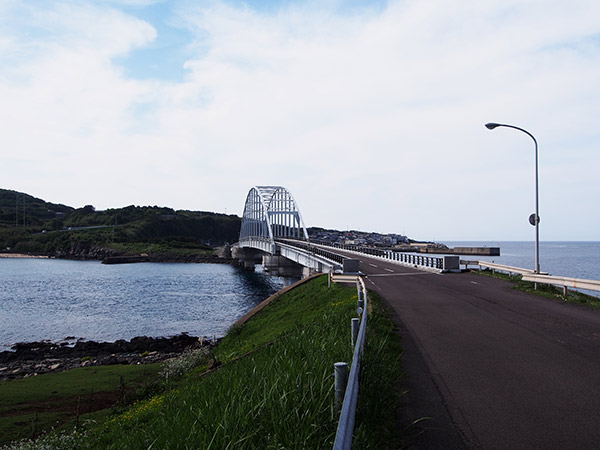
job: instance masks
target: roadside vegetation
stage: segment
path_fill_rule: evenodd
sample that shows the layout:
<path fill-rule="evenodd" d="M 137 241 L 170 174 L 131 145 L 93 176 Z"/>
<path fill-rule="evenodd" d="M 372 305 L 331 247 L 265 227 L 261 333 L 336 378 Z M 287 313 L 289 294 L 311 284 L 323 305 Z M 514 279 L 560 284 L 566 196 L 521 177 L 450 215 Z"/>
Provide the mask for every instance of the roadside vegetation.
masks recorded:
<path fill-rule="evenodd" d="M 109 416 L 81 426 L 72 432 L 53 433 L 35 443 L 25 441 L 11 448 L 45 448 L 136 449 L 140 448 L 265 449 L 332 449 L 338 419 L 334 401 L 333 364 L 339 361 L 350 362 L 352 357 L 350 319 L 356 315 L 357 289 L 334 284 L 328 289 L 326 277 L 318 277 L 278 297 L 244 324 L 233 328 L 212 352 L 192 352 L 163 366 L 159 390 L 148 388 L 149 396 L 119 410 L 112 409 Z M 398 448 L 402 446 L 402 437 L 397 427 L 396 412 L 402 398 L 399 338 L 386 311 L 375 295 L 371 294 L 373 309 L 369 317 L 366 346 L 361 371 L 361 385 L 353 449 Z"/>
<path fill-rule="evenodd" d="M 91 420 L 98 420 L 109 415 L 112 410 L 128 403 L 137 398 L 144 398 L 159 387 L 161 364 L 148 364 L 148 365 L 84 367 L 68 371 L 9 381 L 0 381 L 0 446 L 16 439 L 36 437 L 52 429 L 71 429 L 75 426 Z"/>
<path fill-rule="evenodd" d="M 555 286 L 547 284 L 538 283 L 538 287 L 536 290 L 533 282 L 523 281 L 521 275 L 512 275 L 498 271 L 493 271 L 489 269 L 473 271 L 484 276 L 489 276 L 513 282 L 515 289 L 530 293 L 536 295 L 557 300 L 561 300 L 570 303 L 600 309 L 600 298 L 595 296 L 589 295 L 569 288 L 565 297 L 562 287 Z"/>

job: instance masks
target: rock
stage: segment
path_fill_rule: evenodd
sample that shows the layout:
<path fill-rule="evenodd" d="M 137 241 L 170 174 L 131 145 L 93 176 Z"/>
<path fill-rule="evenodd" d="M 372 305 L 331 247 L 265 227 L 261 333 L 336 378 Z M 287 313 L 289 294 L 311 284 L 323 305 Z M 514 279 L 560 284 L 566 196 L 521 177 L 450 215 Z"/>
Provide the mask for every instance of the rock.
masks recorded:
<path fill-rule="evenodd" d="M 111 355 L 103 360 L 102 363 L 106 365 L 117 365 L 119 364 L 119 360 L 113 355 Z"/>
<path fill-rule="evenodd" d="M 186 332 L 176 336 L 155 338 L 146 336 L 141 336 L 128 341 L 122 339 L 115 342 L 97 342 L 78 339 L 73 347 L 57 344 L 47 341 L 15 344 L 16 351 L 8 351 L 0 352 L 0 380 L 10 380 L 51 372 L 67 370 L 71 368 L 115 364 L 147 364 L 174 358 L 186 350 L 203 346 L 197 337 L 189 336 Z M 215 344 L 206 339 L 204 346 L 211 347 Z"/>

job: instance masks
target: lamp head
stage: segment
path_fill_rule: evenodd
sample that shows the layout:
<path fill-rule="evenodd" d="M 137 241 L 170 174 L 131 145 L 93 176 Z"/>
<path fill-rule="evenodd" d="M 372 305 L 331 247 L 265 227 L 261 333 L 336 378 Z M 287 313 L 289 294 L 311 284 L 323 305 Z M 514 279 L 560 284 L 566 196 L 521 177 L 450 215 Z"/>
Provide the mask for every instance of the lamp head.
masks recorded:
<path fill-rule="evenodd" d="M 497 123 L 486 123 L 485 125 L 488 129 L 492 130 L 497 127 L 501 125 Z"/>

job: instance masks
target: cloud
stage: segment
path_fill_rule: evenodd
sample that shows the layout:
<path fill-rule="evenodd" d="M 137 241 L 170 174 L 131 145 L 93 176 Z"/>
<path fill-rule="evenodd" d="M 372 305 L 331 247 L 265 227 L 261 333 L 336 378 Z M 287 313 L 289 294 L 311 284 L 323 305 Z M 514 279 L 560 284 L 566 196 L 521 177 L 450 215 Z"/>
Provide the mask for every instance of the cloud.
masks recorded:
<path fill-rule="evenodd" d="M 12 3 L 4 11 L 12 25 L 0 38 L 0 55 L 13 55 L 11 65 L 0 65 L 0 117 L 5 131 L 0 138 L 2 149 L 11 149 L 9 186 L 78 206 L 89 203 L 103 208 L 138 203 L 241 213 L 247 189 L 256 184 L 284 184 L 295 194 L 308 224 L 406 233 L 419 238 L 528 239 L 531 230 L 520 223 L 532 210 L 533 145 L 527 136 L 508 129 L 489 131 L 482 126 L 487 121 L 511 122 L 533 131 L 539 140 L 543 198 L 541 214 L 548 238 L 596 239 L 600 219 L 579 196 L 600 194 L 591 167 L 598 167 L 596 119 L 600 103 L 595 85 L 600 67 L 597 20 L 600 7 L 590 2 L 514 2 L 397 1 L 375 8 L 343 10 L 344 2 L 284 4 L 266 11 L 219 1 L 177 3 L 164 20 L 191 33 L 183 81 L 130 79 L 116 61 L 156 41 L 158 26 L 133 16 L 138 9 L 119 9 L 118 2 L 78 4 L 60 2 L 28 8 Z M 558 199 L 568 202 L 574 214 L 588 214 L 587 224 L 565 224 Z M 29 33 L 19 32 L 26 23 Z"/>

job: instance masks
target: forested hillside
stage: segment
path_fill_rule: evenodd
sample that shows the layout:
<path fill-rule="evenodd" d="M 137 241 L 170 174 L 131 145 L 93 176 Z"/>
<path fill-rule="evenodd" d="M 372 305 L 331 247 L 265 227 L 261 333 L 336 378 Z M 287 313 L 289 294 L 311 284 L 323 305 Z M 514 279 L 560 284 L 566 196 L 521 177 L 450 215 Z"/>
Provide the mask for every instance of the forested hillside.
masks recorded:
<path fill-rule="evenodd" d="M 135 206 L 97 211 L 91 204 L 77 209 L 61 204 L 53 204 L 26 194 L 0 189 L 0 251 L 43 254 L 53 256 L 100 258 L 106 256 L 124 254 L 157 253 L 187 255 L 211 253 L 214 247 L 237 241 L 241 219 L 237 216 L 198 211 L 174 210 L 168 207 L 148 206 Z"/>

